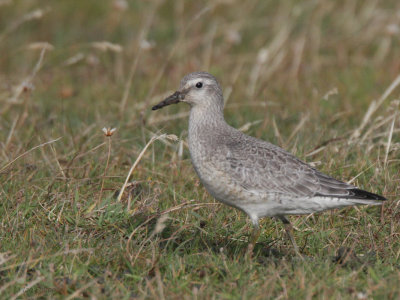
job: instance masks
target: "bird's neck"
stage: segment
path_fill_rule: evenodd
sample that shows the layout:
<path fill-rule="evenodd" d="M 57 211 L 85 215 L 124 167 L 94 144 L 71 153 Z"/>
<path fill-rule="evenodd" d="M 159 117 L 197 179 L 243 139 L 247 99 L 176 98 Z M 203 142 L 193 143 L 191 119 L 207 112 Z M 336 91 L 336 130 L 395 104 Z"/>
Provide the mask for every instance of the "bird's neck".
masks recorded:
<path fill-rule="evenodd" d="M 190 111 L 189 122 L 189 137 L 195 135 L 209 134 L 211 130 L 217 129 L 221 130 L 225 126 L 227 125 L 224 119 L 223 112 L 223 108 L 216 107 L 209 107 L 193 106 Z"/>
<path fill-rule="evenodd" d="M 218 139 L 220 138 L 221 134 L 224 135 L 227 125 L 224 119 L 222 110 L 220 111 L 214 110 L 209 108 L 205 109 L 201 107 L 192 106 L 190 113 L 189 120 L 188 143 L 192 161 L 195 167 L 203 159 L 211 157 L 213 152 L 214 146 L 218 144 Z"/>

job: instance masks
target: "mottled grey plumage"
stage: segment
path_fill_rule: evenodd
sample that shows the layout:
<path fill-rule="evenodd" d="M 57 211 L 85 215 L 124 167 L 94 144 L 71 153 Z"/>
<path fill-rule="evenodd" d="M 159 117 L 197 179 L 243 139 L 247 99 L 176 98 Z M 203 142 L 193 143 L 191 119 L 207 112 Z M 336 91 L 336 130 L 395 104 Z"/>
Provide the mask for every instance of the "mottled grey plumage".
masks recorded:
<path fill-rule="evenodd" d="M 223 100 L 222 91 L 216 79 L 210 74 L 203 72 L 196 72 L 185 76 L 181 81 L 180 88 L 177 92 L 152 109 L 157 109 L 170 104 L 180 102 L 185 102 L 191 105 L 189 124 L 189 148 L 194 168 L 205 187 L 217 200 L 241 210 L 248 214 L 254 224 L 258 226 L 258 219 L 265 216 L 273 216 L 282 217 L 289 214 L 306 214 L 345 206 L 363 204 L 382 204 L 384 197 L 361 190 L 354 186 L 337 180 L 318 171 L 281 148 L 270 143 L 244 134 L 226 123 L 223 116 Z"/>

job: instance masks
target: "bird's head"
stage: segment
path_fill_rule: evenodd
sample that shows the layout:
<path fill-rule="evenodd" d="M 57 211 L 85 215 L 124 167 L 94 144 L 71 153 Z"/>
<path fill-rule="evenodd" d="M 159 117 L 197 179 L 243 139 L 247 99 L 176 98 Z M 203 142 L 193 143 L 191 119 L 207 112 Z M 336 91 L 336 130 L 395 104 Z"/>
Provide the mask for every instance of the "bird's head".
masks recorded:
<path fill-rule="evenodd" d="M 160 109 L 171 104 L 175 104 L 181 102 L 189 103 L 193 107 L 216 107 L 222 111 L 223 109 L 223 99 L 222 90 L 216 78 L 207 72 L 195 72 L 187 75 L 182 79 L 178 90 L 170 96 L 165 99 L 158 104 L 152 107 L 152 110 Z"/>

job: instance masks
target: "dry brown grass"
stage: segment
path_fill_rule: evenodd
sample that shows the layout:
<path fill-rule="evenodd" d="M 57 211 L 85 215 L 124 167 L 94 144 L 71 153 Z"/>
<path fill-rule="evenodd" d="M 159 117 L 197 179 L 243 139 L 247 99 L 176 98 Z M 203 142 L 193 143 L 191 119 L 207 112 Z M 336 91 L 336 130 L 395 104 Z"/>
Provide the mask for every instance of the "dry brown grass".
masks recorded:
<path fill-rule="evenodd" d="M 0 1 L 0 289 L 1 298 L 201 298 L 395 298 L 399 296 L 399 164 L 400 4 L 396 1 L 242 1 L 228 0 L 200 2 L 151 0 L 147 1 Z M 149 108 L 176 87 L 182 75 L 195 70 L 206 70 L 218 77 L 224 88 L 227 122 L 253 135 L 280 145 L 327 173 L 390 198 L 383 208 L 353 208 L 291 219 L 297 229 L 294 236 L 307 259 L 303 262 L 296 259 L 280 224 L 266 218 L 262 223 L 263 233 L 252 258 L 244 255 L 251 226 L 240 212 L 216 203 L 205 191 L 192 170 L 186 145 L 187 107 L 175 106 L 154 114 Z M 118 128 L 110 141 L 100 131 L 104 127 Z M 180 141 L 167 140 L 163 134 L 175 134 Z"/>

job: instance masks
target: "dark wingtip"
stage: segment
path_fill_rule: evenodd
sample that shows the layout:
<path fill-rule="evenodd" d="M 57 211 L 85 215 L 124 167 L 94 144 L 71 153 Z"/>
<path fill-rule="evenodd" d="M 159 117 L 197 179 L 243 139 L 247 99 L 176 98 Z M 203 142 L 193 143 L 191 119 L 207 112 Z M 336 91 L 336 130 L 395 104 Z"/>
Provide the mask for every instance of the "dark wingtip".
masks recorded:
<path fill-rule="evenodd" d="M 357 199 L 374 200 L 378 200 L 385 201 L 388 199 L 380 195 L 376 194 L 363 190 L 355 188 L 356 189 L 351 189 L 349 190 L 351 198 Z"/>
<path fill-rule="evenodd" d="M 353 199 L 377 201 L 385 201 L 388 199 L 380 195 L 356 188 L 351 188 L 353 189 L 347 189 L 348 193 L 349 194 L 341 194 L 343 195 L 333 194 L 328 195 L 326 194 L 316 193 L 316 196 L 329 197 L 342 198 L 349 199 Z"/>

